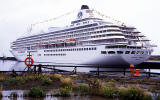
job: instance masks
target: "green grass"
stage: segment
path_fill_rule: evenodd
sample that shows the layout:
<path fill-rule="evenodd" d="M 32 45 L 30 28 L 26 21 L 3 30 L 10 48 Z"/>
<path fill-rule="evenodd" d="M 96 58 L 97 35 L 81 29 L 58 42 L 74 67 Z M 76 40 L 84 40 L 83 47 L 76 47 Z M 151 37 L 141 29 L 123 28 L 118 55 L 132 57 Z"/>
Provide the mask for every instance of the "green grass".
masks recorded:
<path fill-rule="evenodd" d="M 25 80 L 21 77 L 14 77 L 12 78 L 12 77 L 5 80 L 5 85 L 9 85 L 14 86 L 20 85 L 25 83 Z"/>
<path fill-rule="evenodd" d="M 152 100 L 151 96 L 143 90 L 141 88 L 137 87 L 129 87 L 125 88 L 120 88 L 119 93 L 120 98 L 124 100 L 124 99 L 127 100 Z"/>
<path fill-rule="evenodd" d="M 49 78 L 45 77 L 43 78 L 42 79 L 42 85 L 51 85 L 52 84 L 52 80 Z"/>
<path fill-rule="evenodd" d="M 72 91 L 73 90 L 69 87 L 62 87 L 64 88 L 60 88 L 59 92 L 60 90 L 60 96 L 67 97 L 71 95 Z"/>
<path fill-rule="evenodd" d="M 32 87 L 29 92 L 28 95 L 29 97 L 38 98 L 44 97 L 46 94 L 44 90 L 38 87 Z"/>

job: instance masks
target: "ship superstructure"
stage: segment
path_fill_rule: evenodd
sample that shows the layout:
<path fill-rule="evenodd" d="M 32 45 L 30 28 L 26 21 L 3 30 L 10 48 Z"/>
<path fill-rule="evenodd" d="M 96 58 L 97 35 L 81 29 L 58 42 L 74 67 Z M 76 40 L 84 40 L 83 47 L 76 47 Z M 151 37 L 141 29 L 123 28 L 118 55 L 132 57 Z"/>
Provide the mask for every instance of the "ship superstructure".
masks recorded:
<path fill-rule="evenodd" d="M 77 19 L 74 21 L 72 21 L 70 25 L 66 27 L 50 27 L 46 33 L 37 34 L 19 38 L 16 41 L 12 42 L 11 49 L 12 54 L 20 61 L 24 61 L 28 54 L 30 52 L 35 62 L 51 62 L 61 64 L 89 64 L 94 65 L 92 64 L 99 65 L 122 65 L 137 64 L 141 63 L 150 57 L 152 51 L 153 51 L 149 41 L 145 36 L 134 27 L 116 24 L 116 23 L 106 21 L 100 18 L 96 18 L 93 13 L 93 9 L 91 11 L 87 5 L 83 5 L 77 15 Z"/>

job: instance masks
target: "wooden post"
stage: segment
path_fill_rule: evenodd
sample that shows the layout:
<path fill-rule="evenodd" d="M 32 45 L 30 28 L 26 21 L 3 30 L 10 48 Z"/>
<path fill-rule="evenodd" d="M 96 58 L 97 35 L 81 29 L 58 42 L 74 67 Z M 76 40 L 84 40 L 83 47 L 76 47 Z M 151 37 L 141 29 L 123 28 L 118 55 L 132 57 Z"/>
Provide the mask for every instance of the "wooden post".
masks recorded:
<path fill-rule="evenodd" d="M 126 67 L 125 69 L 124 67 L 124 77 L 125 75 Z"/>
<path fill-rule="evenodd" d="M 74 70 L 74 74 L 77 74 L 77 67 L 75 66 Z"/>
<path fill-rule="evenodd" d="M 99 76 L 99 66 L 98 64 L 97 70 L 98 78 Z"/>
<path fill-rule="evenodd" d="M 149 69 L 149 79 L 150 77 L 150 67 Z"/>
<path fill-rule="evenodd" d="M 36 65 L 34 65 L 34 72 L 36 75 Z"/>
<path fill-rule="evenodd" d="M 38 66 L 38 73 L 39 75 L 42 71 L 41 67 L 43 66 L 40 64 Z"/>

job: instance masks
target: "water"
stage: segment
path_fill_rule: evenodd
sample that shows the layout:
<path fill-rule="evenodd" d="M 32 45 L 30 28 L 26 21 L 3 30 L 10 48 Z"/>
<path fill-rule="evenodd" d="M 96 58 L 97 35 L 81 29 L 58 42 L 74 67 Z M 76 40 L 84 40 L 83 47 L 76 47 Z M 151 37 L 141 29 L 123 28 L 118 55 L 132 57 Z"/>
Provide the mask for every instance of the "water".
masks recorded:
<path fill-rule="evenodd" d="M 25 67 L 26 69 L 26 64 L 25 66 L 24 62 L 21 62 L 9 60 L 0 60 L 0 71 L 12 71 L 14 69 L 16 71 L 24 71 Z M 78 67 L 77 72 L 88 72 L 92 70 L 95 70 L 95 68 L 90 68 L 82 67 L 84 68 L 79 68 Z M 68 71 L 73 71 L 74 69 L 74 67 L 56 67 L 54 68 Z M 40 64 L 48 65 L 52 65 L 52 63 L 42 63 Z M 44 71 L 48 71 L 48 69 L 43 69 Z"/>
<path fill-rule="evenodd" d="M 21 62 L 9 60 L 0 60 L 0 71 L 12 71 L 14 69 L 16 71 L 24 71 L 25 67 L 26 69 L 26 64 L 25 66 L 24 62 Z M 88 72 L 97 70 L 97 68 L 90 68 L 82 67 L 78 67 L 77 70 L 77 72 Z M 74 67 L 56 67 L 54 68 L 68 71 L 73 71 L 74 69 Z M 151 73 L 152 72 L 160 73 L 160 69 L 151 69 Z M 109 68 L 111 69 L 106 68 L 108 69 L 101 68 L 100 70 L 104 71 L 105 70 L 123 70 L 121 69 L 113 69 Z M 50 65 L 53 63 L 43 63 L 46 65 Z M 49 69 L 44 69 L 42 70 L 46 71 Z"/>
<path fill-rule="evenodd" d="M 27 90 L 4 90 L 6 91 L 2 91 L 3 97 L 1 100 L 114 100 L 112 99 L 108 99 L 100 97 L 94 96 L 95 97 L 83 96 L 78 96 L 64 97 L 55 97 L 47 96 L 43 98 L 33 99 L 35 98 L 23 97 L 24 92 L 25 93 L 29 91 Z M 16 92 L 18 96 L 19 97 L 13 97 L 15 98 L 11 97 L 10 98 L 10 94 L 13 92 Z"/>

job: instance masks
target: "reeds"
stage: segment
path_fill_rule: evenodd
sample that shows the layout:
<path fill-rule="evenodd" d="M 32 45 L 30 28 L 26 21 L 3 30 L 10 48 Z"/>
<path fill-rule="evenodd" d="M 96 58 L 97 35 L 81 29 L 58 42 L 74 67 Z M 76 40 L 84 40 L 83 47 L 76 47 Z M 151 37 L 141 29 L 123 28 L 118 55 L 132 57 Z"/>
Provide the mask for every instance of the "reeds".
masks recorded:
<path fill-rule="evenodd" d="M 38 87 L 32 87 L 29 92 L 28 95 L 29 97 L 38 98 L 44 97 L 46 94 L 44 90 Z"/>

